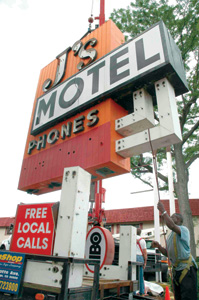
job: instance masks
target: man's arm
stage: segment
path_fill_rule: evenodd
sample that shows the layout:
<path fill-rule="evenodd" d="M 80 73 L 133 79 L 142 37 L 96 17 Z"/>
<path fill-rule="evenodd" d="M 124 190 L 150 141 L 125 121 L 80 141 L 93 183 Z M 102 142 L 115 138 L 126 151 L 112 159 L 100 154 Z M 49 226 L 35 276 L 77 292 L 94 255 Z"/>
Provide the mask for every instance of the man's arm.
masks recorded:
<path fill-rule="evenodd" d="M 143 253 L 144 263 L 144 267 L 143 268 L 145 269 L 147 262 L 147 249 L 143 249 Z"/>
<path fill-rule="evenodd" d="M 161 214 L 161 215 L 169 229 L 170 229 L 175 232 L 179 235 L 181 235 L 181 231 L 180 227 L 175 224 L 171 218 L 167 213 L 162 202 L 159 201 L 157 207 Z"/>
<path fill-rule="evenodd" d="M 164 256 L 168 256 L 166 248 L 162 247 L 157 241 L 153 241 L 151 245 L 152 248 L 158 248 L 158 249 Z"/>

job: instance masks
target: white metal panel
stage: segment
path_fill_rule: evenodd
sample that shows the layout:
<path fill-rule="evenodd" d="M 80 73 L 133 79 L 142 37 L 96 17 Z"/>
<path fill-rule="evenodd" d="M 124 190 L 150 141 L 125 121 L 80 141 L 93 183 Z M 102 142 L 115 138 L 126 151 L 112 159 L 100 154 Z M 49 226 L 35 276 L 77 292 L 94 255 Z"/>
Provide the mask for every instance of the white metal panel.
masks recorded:
<path fill-rule="evenodd" d="M 159 118 L 160 126 L 161 126 L 167 129 L 172 133 L 175 133 L 180 139 L 181 137 L 181 131 L 180 127 L 178 114 L 176 101 L 175 97 L 175 93 L 174 89 L 170 83 L 166 78 L 163 78 L 155 83 L 156 96 L 157 100 Z"/>
<path fill-rule="evenodd" d="M 156 93 L 158 108 L 159 119 L 159 123 L 156 127 L 148 129 L 136 134 L 131 135 L 122 139 L 116 141 L 116 152 L 123 157 L 129 157 L 150 151 L 160 149 L 158 148 L 166 147 L 179 142 L 182 140 L 180 125 L 178 115 L 176 102 L 175 98 L 174 89 L 166 78 L 164 78 L 155 83 Z"/>
<path fill-rule="evenodd" d="M 42 262 L 32 261 L 28 260 L 27 263 L 25 272 L 24 281 L 26 283 L 38 284 L 47 286 L 61 288 L 62 271 L 63 269 L 61 265 L 50 262 Z M 56 272 L 54 271 L 55 269 L 56 267 Z"/>
<path fill-rule="evenodd" d="M 65 168 L 64 171 L 62 186 L 61 198 L 58 216 L 57 227 L 54 248 L 54 255 L 70 257 L 84 258 L 87 227 L 87 221 L 89 201 L 91 175 L 79 167 L 72 167 L 70 168 Z"/>
<path fill-rule="evenodd" d="M 28 261 L 27 264 L 24 278 L 24 282 L 33 284 L 44 285 L 50 287 L 60 288 L 61 290 L 61 282 L 63 274 L 63 268 L 61 263 L 43 262 L 32 261 Z M 71 288 L 78 287 L 82 286 L 82 282 L 81 277 L 82 279 L 83 266 L 79 264 L 71 264 L 70 267 L 70 272 L 69 283 L 68 287 Z"/>
<path fill-rule="evenodd" d="M 146 129 L 154 127 L 155 124 L 152 98 L 144 89 L 140 89 L 134 93 L 133 94 L 134 112 L 115 121 L 115 130 L 120 134 L 123 136 L 128 136 L 142 131 Z"/>
<path fill-rule="evenodd" d="M 150 151 L 149 136 L 148 130 L 146 130 L 136 134 L 126 137 L 117 141 L 116 142 L 116 152 L 120 155 L 124 157 L 129 157 L 143 153 L 147 151 Z"/>
<path fill-rule="evenodd" d="M 165 128 L 159 125 L 159 126 L 149 130 L 150 134 L 150 139 L 154 150 L 158 149 L 162 147 L 166 147 L 179 142 L 181 141 L 181 138 L 174 133 L 176 132 L 172 132 Z"/>
<path fill-rule="evenodd" d="M 100 271 L 100 278 L 108 279 L 112 279 L 127 280 L 128 278 L 128 269 L 127 271 L 126 266 L 118 265 L 120 266 L 110 265 L 106 265 L 108 266 L 103 266 L 103 267 Z"/>
<path fill-rule="evenodd" d="M 117 141 L 116 142 L 116 152 L 123 157 L 131 157 L 135 155 L 139 155 L 139 154 L 154 150 L 156 150 L 162 147 L 166 147 L 173 144 L 177 143 L 181 141 L 181 139 L 173 133 L 172 135 L 167 129 L 159 126 L 156 127 L 152 129 L 149 129 L 149 131 L 146 131 L 130 136 Z M 150 132 L 150 139 L 149 136 L 149 132 Z"/>
<path fill-rule="evenodd" d="M 136 236 L 137 236 L 136 232 L 136 228 L 132 226 L 120 226 L 120 246 L 122 250 L 119 254 L 119 264 L 122 265 L 127 265 L 128 263 L 128 261 L 136 261 Z"/>
<path fill-rule="evenodd" d="M 59 256 L 71 257 L 80 258 L 84 258 L 86 238 L 87 228 L 87 224 L 89 201 L 90 189 L 91 175 L 79 167 L 73 167 L 69 168 L 65 168 L 64 171 L 62 186 L 61 198 L 58 216 L 57 227 L 54 248 L 54 255 Z M 74 264 L 70 271 L 69 286 L 70 288 L 74 287 L 78 287 L 82 285 L 83 273 L 83 265 Z"/>
<path fill-rule="evenodd" d="M 71 266 L 69 278 L 69 282 L 68 287 L 71 288 L 81 287 L 82 286 L 83 278 L 84 265 L 76 264 L 72 264 Z"/>

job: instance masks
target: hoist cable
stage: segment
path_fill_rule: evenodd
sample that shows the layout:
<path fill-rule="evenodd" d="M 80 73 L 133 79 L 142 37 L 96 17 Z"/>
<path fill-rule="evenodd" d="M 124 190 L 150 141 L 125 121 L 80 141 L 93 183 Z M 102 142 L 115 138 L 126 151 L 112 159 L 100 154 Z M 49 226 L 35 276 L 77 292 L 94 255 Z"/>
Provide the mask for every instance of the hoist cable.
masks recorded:
<path fill-rule="evenodd" d="M 92 0 L 91 9 L 91 16 L 93 16 L 93 6 L 94 0 Z"/>

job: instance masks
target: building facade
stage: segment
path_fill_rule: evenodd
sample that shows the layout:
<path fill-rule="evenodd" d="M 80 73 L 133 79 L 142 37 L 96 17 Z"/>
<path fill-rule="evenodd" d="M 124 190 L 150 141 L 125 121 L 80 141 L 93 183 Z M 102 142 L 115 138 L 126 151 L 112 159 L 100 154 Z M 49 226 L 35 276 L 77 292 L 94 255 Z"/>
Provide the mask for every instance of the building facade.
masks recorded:
<path fill-rule="evenodd" d="M 13 217 L 3 217 L 5 218 L 0 218 L 0 243 L 4 240 L 8 238 L 12 233 L 12 228 L 11 228 L 14 223 L 15 218 Z"/>
<path fill-rule="evenodd" d="M 131 225 L 136 227 L 140 227 L 144 233 L 145 232 L 149 239 L 154 239 L 154 206 L 149 206 L 147 207 L 142 207 L 122 209 L 106 210 L 105 212 L 106 222 L 105 227 L 109 229 L 113 234 L 118 234 L 120 231 L 120 225 Z M 192 213 L 194 228 L 195 239 L 196 245 L 196 255 L 199 256 L 199 199 L 190 199 L 190 205 Z M 13 217 L 7 218 L 0 218 L 0 244 L 3 240 L 7 239 L 12 232 L 10 229 L 10 225 L 14 223 L 15 218 Z M 169 204 L 169 200 L 163 200 L 164 205 L 167 212 L 170 213 Z M 177 200 L 175 200 L 176 212 L 179 213 L 179 209 Z M 165 241 L 163 235 L 161 237 L 161 242 L 164 246 Z M 163 230 L 166 232 L 169 230 L 164 226 Z M 162 225 L 160 220 L 160 225 L 162 230 Z"/>

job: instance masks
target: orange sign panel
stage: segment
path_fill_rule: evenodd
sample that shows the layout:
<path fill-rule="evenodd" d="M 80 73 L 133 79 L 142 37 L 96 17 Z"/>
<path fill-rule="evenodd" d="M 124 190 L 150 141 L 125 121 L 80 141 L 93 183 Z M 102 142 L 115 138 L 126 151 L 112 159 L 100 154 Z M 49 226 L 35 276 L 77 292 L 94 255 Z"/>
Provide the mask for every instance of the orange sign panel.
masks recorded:
<path fill-rule="evenodd" d="M 65 167 L 80 166 L 92 174 L 93 181 L 106 178 L 129 172 L 130 168 L 129 159 L 124 159 L 115 153 L 115 140 L 122 138 L 115 130 L 115 120 L 124 116 L 128 113 L 127 110 L 119 105 L 113 100 L 102 95 L 94 97 L 100 88 L 100 76 L 103 76 L 103 61 L 98 61 L 98 59 L 104 56 L 124 42 L 124 36 L 119 30 L 113 22 L 110 20 L 67 49 L 41 71 L 36 94 L 25 150 L 21 171 L 18 188 L 27 192 L 39 195 L 40 194 L 60 189 L 62 180 L 63 170 Z M 88 100 L 93 96 L 94 102 Z M 114 64 L 114 59 L 112 59 L 112 64 Z M 95 59 L 95 63 L 90 63 Z"/>

